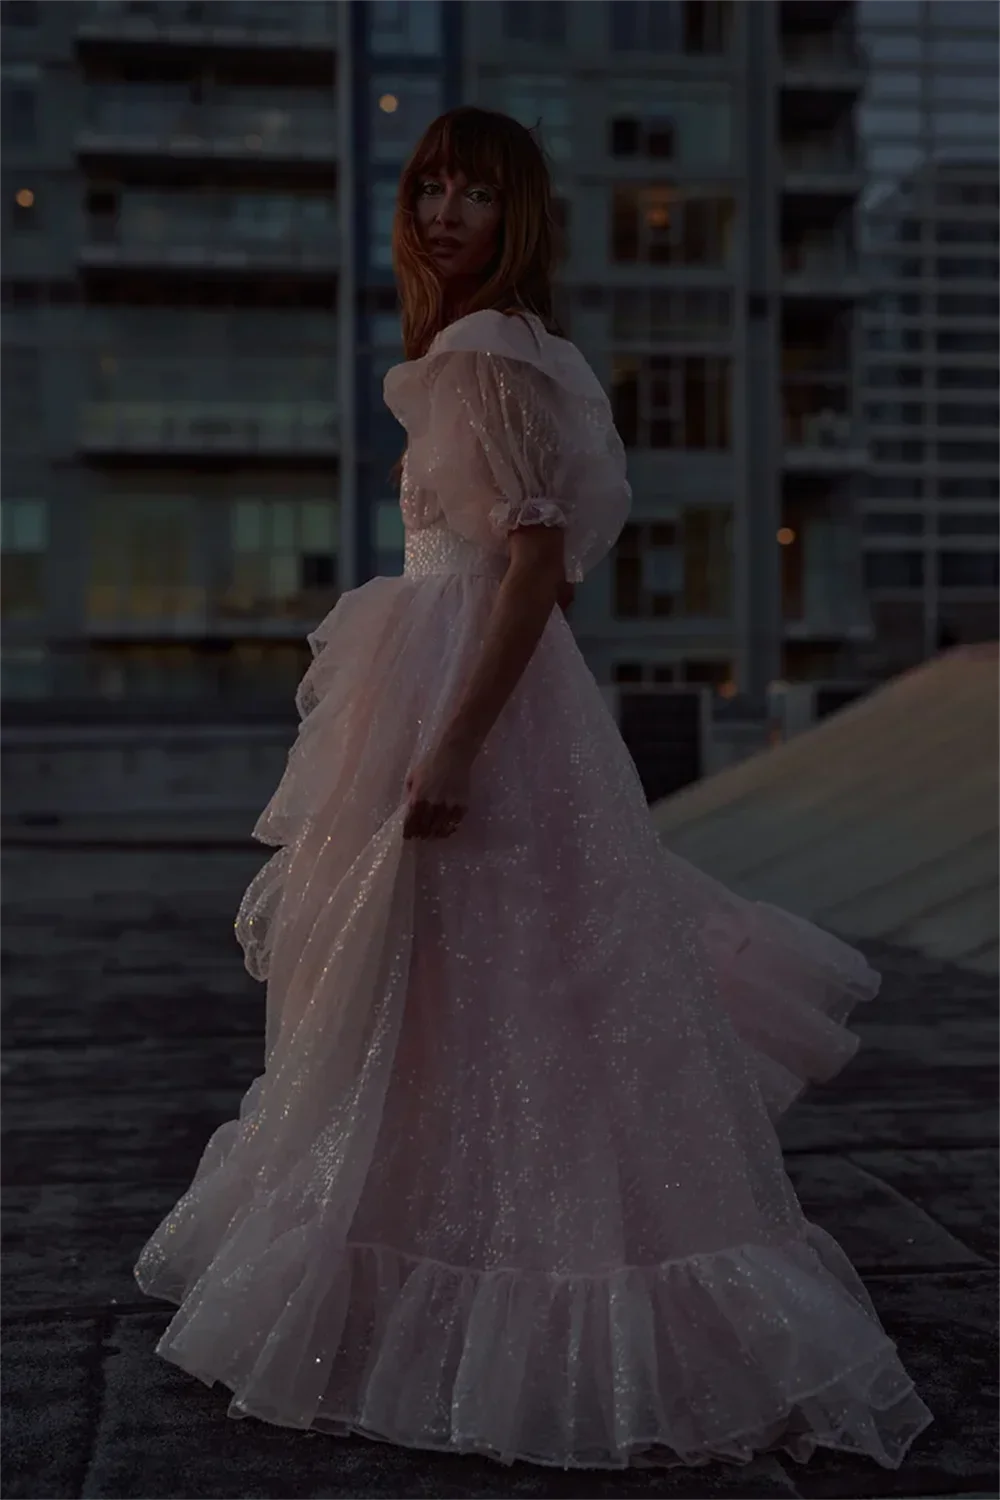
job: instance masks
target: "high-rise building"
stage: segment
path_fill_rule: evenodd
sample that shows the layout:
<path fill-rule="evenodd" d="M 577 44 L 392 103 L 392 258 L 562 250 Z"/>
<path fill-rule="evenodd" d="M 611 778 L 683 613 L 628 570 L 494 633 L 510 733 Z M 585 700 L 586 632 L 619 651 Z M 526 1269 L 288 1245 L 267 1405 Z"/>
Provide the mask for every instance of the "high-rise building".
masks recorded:
<path fill-rule="evenodd" d="M 996 637 L 1000 559 L 1000 452 L 998 446 L 1000 383 L 1000 176 L 998 172 L 998 9 L 993 0 L 861 0 L 860 33 L 867 59 L 867 83 L 860 119 L 867 179 L 860 214 L 868 295 L 860 371 L 872 461 L 863 497 L 866 575 L 877 633 L 873 661 L 882 671 L 898 670 L 930 655 L 941 646 Z"/>
<path fill-rule="evenodd" d="M 852 233 L 862 176 L 854 124 L 863 75 L 850 2 L 815 0 L 750 5 L 718 0 L 439 4 L 439 0 L 95 0 L 3 6 L 3 101 L 8 200 L 4 212 L 4 688 L 10 695 L 250 699 L 287 698 L 303 665 L 303 636 L 342 590 L 401 565 L 399 517 L 387 481 L 402 435 L 380 404 L 381 375 L 400 355 L 388 245 L 395 184 L 407 151 L 432 115 L 462 99 L 502 108 L 539 128 L 552 160 L 564 232 L 560 314 L 611 393 L 630 459 L 636 509 L 612 558 L 582 587 L 571 619 L 599 681 L 705 684 L 761 705 L 771 682 L 842 674 L 867 632 L 855 499 L 868 458 L 855 405 L 855 331 L 861 291 Z"/>
<path fill-rule="evenodd" d="M 4 219 L 4 685 L 13 693 L 111 699 L 225 697 L 288 686 L 301 666 L 303 630 L 332 604 L 338 584 L 338 303 L 342 204 L 339 200 L 338 8 L 330 4 L 136 3 L 8 4 L 3 9 L 3 95 L 7 201 Z"/>
<path fill-rule="evenodd" d="M 724 0 L 614 0 L 613 4 L 521 4 L 468 6 L 465 95 L 539 125 L 553 164 L 566 235 L 561 306 L 571 331 L 610 392 L 629 457 L 636 506 L 613 558 L 580 590 L 572 619 L 578 638 L 600 681 L 708 684 L 760 703 L 775 679 L 828 677 L 849 669 L 854 644 L 867 636 L 854 497 L 867 458 L 854 404 L 853 337 L 861 290 L 854 254 L 853 212 L 862 181 L 854 138 L 854 113 L 863 80 L 850 3 L 731 4 Z"/>

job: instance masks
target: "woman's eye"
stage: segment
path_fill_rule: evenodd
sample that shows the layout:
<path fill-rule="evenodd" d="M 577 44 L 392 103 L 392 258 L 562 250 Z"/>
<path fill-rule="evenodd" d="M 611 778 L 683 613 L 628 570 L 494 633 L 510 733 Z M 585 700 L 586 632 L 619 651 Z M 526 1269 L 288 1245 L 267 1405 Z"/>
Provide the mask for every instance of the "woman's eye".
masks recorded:
<path fill-rule="evenodd" d="M 493 194 L 489 189 L 483 188 L 477 188 L 470 190 L 469 196 L 477 203 L 487 205 L 493 203 Z"/>
<path fill-rule="evenodd" d="M 425 182 L 420 185 L 419 191 L 421 195 L 429 195 L 439 190 L 439 184 L 432 182 Z"/>

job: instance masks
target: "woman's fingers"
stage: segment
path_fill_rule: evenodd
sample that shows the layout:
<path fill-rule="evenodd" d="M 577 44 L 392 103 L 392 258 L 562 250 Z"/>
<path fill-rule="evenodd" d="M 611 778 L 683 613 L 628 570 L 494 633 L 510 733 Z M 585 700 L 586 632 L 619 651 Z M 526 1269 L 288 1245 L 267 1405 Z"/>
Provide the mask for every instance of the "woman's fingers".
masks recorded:
<path fill-rule="evenodd" d="M 404 825 L 404 837 L 425 838 L 446 838 L 455 832 L 465 814 L 465 809 L 457 805 L 435 804 L 419 799 L 412 806 Z"/>

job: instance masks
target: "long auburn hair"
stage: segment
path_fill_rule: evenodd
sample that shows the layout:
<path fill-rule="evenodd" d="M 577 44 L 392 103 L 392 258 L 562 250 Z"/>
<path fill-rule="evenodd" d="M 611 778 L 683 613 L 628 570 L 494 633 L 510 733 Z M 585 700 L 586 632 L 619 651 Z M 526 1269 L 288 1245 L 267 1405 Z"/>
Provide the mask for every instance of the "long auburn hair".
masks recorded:
<path fill-rule="evenodd" d="M 436 172 L 463 173 L 470 182 L 490 184 L 500 192 L 503 212 L 496 256 L 485 272 L 481 286 L 463 309 L 463 315 L 489 307 L 506 313 L 532 312 L 551 333 L 561 333 L 554 314 L 551 280 L 556 253 L 556 229 L 550 176 L 544 153 L 535 133 L 503 113 L 464 105 L 442 114 L 428 126 L 401 175 L 393 227 L 393 261 L 400 300 L 404 354 L 408 361 L 422 357 L 445 324 L 444 286 L 432 259 L 421 243 L 416 220 L 416 201 L 421 180 Z"/>

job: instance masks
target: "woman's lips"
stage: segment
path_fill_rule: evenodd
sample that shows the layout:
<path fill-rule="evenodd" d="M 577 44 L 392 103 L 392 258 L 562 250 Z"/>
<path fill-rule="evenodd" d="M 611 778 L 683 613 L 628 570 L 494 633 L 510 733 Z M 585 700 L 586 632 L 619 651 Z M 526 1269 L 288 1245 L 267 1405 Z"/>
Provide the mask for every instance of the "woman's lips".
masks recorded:
<path fill-rule="evenodd" d="M 463 246 L 461 242 L 454 240 L 438 240 L 431 243 L 431 252 L 435 255 L 452 255 L 462 250 Z"/>

